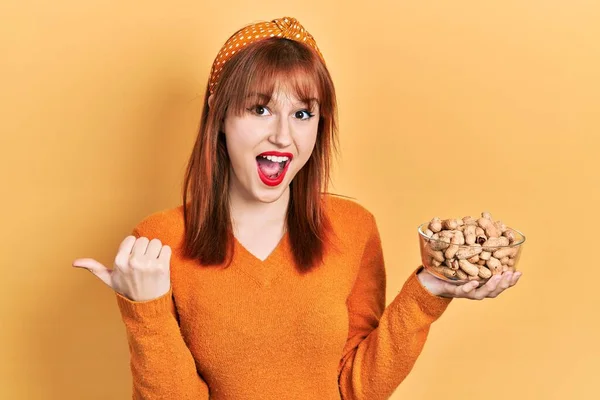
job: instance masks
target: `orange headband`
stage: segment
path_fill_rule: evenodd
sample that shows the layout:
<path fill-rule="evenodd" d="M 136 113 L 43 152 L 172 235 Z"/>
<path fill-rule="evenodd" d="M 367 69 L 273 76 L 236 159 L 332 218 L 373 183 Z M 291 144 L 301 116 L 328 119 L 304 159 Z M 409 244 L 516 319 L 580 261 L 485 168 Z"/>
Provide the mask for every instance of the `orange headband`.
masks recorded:
<path fill-rule="evenodd" d="M 211 71 L 209 87 L 210 93 L 213 94 L 218 83 L 224 64 L 236 53 L 248 45 L 255 42 L 272 37 L 286 38 L 307 44 L 317 51 L 322 60 L 323 58 L 314 39 L 302 26 L 295 18 L 289 17 L 284 17 L 268 22 L 262 22 L 245 27 L 240 30 L 230 37 L 221 49 L 214 62 Z"/>

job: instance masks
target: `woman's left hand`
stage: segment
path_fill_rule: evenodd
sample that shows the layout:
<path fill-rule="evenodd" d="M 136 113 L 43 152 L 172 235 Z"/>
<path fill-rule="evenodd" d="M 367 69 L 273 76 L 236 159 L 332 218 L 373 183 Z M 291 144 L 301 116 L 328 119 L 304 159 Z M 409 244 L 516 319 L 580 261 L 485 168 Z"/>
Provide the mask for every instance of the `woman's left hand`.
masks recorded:
<path fill-rule="evenodd" d="M 422 285 L 432 294 L 443 297 L 458 298 L 466 298 L 476 300 L 481 300 L 485 298 L 494 298 L 507 289 L 515 285 L 518 281 L 522 273 L 518 271 L 514 273 L 509 271 L 491 277 L 483 286 L 479 287 L 479 281 L 473 281 L 460 285 L 452 284 L 438 278 L 433 275 L 424 268 L 417 275 Z"/>

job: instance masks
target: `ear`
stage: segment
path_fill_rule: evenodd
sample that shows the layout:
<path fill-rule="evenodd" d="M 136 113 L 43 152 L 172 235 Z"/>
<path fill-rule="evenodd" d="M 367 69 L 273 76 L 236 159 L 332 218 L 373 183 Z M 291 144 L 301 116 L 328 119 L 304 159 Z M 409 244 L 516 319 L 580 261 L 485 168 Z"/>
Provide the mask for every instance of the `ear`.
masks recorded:
<path fill-rule="evenodd" d="M 214 100 L 214 96 L 215 95 L 211 94 L 208 99 L 208 107 L 211 108 L 213 104 Z"/>

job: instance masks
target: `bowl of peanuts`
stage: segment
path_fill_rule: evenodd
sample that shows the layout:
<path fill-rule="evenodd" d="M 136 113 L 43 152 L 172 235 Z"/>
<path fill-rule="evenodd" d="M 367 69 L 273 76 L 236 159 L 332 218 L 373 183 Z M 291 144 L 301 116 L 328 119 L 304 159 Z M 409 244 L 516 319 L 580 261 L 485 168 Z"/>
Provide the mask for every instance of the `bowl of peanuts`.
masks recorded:
<path fill-rule="evenodd" d="M 467 216 L 461 219 L 442 219 L 435 217 L 430 221 L 419 225 L 418 229 L 422 264 L 431 274 L 450 283 L 461 284 L 474 280 L 484 283 L 493 276 L 508 271 L 515 272 L 521 254 L 522 246 L 526 239 L 522 233 L 515 229 L 508 227 L 500 220 L 495 221 L 489 212 L 482 212 L 481 217 L 475 218 Z"/>

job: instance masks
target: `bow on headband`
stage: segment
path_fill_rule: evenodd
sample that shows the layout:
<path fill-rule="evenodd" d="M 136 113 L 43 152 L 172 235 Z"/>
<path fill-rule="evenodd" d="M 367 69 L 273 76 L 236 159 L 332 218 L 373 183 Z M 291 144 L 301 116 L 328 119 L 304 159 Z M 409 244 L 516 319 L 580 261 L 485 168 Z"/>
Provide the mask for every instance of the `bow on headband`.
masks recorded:
<path fill-rule="evenodd" d="M 314 39 L 295 18 L 289 17 L 284 17 L 267 22 L 262 22 L 245 27 L 240 30 L 228 39 L 218 54 L 212 66 L 209 87 L 210 93 L 213 94 L 218 83 L 224 64 L 238 52 L 248 45 L 255 42 L 272 37 L 279 37 L 297 41 L 308 45 L 315 49 L 319 56 L 323 59 Z"/>

